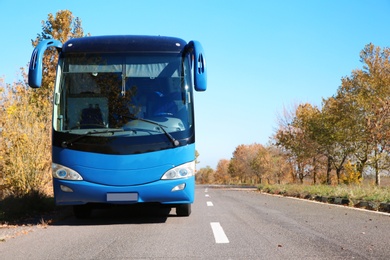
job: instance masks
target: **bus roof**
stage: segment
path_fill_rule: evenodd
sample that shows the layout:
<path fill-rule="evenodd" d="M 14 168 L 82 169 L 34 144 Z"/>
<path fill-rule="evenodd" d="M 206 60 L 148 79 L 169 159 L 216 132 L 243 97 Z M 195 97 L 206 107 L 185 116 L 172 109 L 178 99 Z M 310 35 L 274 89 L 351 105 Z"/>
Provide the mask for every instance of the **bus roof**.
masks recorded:
<path fill-rule="evenodd" d="M 94 36 L 70 39 L 63 46 L 62 53 L 111 53 L 142 52 L 162 52 L 179 53 L 183 50 L 187 43 L 183 40 L 179 38 L 160 36 L 145 36 L 123 35 L 119 35 L 115 36 Z"/>

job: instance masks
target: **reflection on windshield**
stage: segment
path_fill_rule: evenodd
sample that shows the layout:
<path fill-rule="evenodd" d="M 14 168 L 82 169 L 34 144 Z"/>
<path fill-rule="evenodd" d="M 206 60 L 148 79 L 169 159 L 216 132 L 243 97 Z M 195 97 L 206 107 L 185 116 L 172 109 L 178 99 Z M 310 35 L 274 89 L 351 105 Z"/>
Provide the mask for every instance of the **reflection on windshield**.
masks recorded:
<path fill-rule="evenodd" d="M 57 118 L 54 130 L 78 133 L 82 129 L 120 129 L 136 131 L 140 135 L 162 134 L 166 131 L 171 133 L 188 129 L 193 126 L 192 109 L 190 80 L 188 69 L 181 62 L 181 57 L 167 56 L 145 56 L 131 57 L 99 55 L 94 56 L 88 55 L 65 58 L 59 94 L 59 102 L 56 102 L 55 111 Z M 147 121 L 155 122 L 155 124 L 148 123 Z M 165 127 L 162 131 L 161 126 Z"/>

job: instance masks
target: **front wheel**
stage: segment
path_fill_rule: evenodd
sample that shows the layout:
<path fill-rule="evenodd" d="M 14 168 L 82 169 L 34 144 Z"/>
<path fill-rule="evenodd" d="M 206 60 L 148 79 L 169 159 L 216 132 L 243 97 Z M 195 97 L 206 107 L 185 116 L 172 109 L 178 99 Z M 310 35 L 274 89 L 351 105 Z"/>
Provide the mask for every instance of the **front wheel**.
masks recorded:
<path fill-rule="evenodd" d="M 176 212 L 177 216 L 184 216 L 186 217 L 190 216 L 191 212 L 191 204 L 179 204 L 181 205 L 176 206 Z"/>

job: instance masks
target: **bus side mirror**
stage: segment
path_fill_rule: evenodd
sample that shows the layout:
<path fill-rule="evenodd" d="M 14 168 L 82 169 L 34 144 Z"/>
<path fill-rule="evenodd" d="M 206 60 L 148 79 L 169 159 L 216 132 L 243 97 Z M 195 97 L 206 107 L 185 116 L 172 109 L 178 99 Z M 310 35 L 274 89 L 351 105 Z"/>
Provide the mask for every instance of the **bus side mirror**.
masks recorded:
<path fill-rule="evenodd" d="M 38 88 L 41 86 L 42 80 L 42 61 L 45 50 L 50 47 L 56 47 L 58 51 L 62 48 L 62 44 L 61 42 L 57 40 L 50 39 L 48 40 L 44 40 L 39 43 L 34 49 L 31 57 L 29 66 L 28 83 L 30 87 L 34 88 Z"/>
<path fill-rule="evenodd" d="M 205 57 L 202 45 L 197 41 L 192 41 L 188 44 L 193 46 L 194 52 L 194 78 L 195 90 L 198 91 L 205 91 L 207 88 L 207 73 Z"/>

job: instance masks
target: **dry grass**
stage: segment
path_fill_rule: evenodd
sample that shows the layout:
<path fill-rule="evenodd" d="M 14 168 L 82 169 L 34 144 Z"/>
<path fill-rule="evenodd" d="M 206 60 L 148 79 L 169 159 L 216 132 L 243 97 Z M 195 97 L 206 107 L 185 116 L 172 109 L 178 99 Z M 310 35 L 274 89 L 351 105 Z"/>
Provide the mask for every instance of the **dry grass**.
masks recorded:
<path fill-rule="evenodd" d="M 260 185 L 259 190 L 269 193 L 275 194 L 279 194 L 288 196 L 301 197 L 305 197 L 309 196 L 313 197 L 317 196 L 326 197 L 332 197 L 345 198 L 351 200 L 359 200 L 379 202 L 390 203 L 390 186 L 380 187 L 364 184 L 366 185 L 340 185 L 336 186 L 322 185 L 310 185 L 288 184 L 282 185 Z"/>
<path fill-rule="evenodd" d="M 7 85 L 4 91 L 0 93 L 0 181 L 0 199 L 5 196 L 14 195 L 22 195 L 27 194 L 33 191 L 43 191 L 51 179 L 51 139 L 50 135 L 51 123 L 51 105 L 48 97 L 44 98 L 34 95 L 34 91 L 28 88 L 22 82 L 11 85 Z"/>

